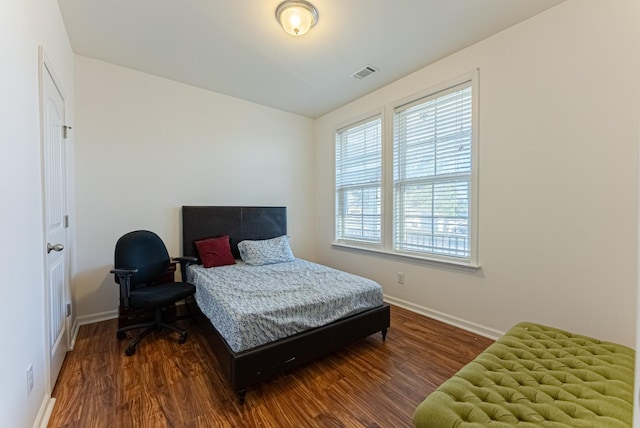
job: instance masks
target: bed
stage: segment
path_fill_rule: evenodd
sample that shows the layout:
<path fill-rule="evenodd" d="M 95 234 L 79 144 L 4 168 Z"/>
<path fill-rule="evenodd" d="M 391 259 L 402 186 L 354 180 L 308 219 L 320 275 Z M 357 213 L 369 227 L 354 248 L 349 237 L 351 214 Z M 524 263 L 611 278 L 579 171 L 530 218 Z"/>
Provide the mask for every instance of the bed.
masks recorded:
<path fill-rule="evenodd" d="M 632 349 L 615 343 L 603 341 L 535 323 L 518 323 L 470 363 L 430 394 L 416 409 L 413 419 L 415 427 L 448 428 L 455 427 L 459 428 L 484 426 L 507 427 L 515 426 L 592 427 L 631 427 L 635 354 Z"/>
<path fill-rule="evenodd" d="M 233 306 L 233 302 L 213 303 L 213 314 L 206 303 L 202 303 L 204 294 L 197 296 L 201 316 L 212 328 L 212 347 L 221 368 L 236 394 L 240 404 L 244 403 L 248 387 L 284 371 L 306 363 L 380 331 L 384 341 L 390 322 L 390 307 L 381 301 L 372 308 L 349 308 L 339 319 L 320 325 L 310 325 L 301 331 L 275 338 L 267 333 L 286 329 L 273 327 L 257 328 L 262 334 L 253 334 L 246 338 L 235 340 L 230 336 L 225 323 L 214 326 L 210 321 L 216 313 Z M 239 242 L 264 240 L 287 236 L 286 207 L 279 207 L 182 206 L 182 226 L 183 256 L 199 257 L 196 243 L 207 238 L 228 235 L 232 254 L 235 259 L 240 259 Z M 290 262 L 266 267 L 266 276 L 275 275 L 274 270 L 287 270 L 289 266 L 299 264 L 313 274 L 314 265 L 297 259 Z M 197 281 L 208 275 L 208 271 L 199 266 L 188 274 L 194 277 L 198 293 L 204 293 L 204 285 L 200 286 Z M 226 266 L 209 270 L 224 274 Z M 249 280 L 243 280 L 239 287 L 248 287 Z M 275 312 L 269 318 L 281 318 Z M 229 290 L 221 294 L 233 294 L 233 289 Z M 340 275 L 339 270 L 328 275 Z M 231 319 L 233 314 L 224 316 Z M 253 281 L 256 277 L 252 269 Z M 275 294 L 271 292 L 264 295 Z"/>

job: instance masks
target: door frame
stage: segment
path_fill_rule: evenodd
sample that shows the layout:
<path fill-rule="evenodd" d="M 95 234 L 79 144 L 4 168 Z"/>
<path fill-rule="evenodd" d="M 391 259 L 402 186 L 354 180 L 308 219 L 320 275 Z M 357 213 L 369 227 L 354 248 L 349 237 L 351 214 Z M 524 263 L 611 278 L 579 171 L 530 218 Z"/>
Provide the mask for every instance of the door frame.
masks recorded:
<path fill-rule="evenodd" d="M 45 366 L 45 391 L 50 398 L 55 384 L 51 378 L 51 347 L 50 330 L 51 326 L 50 289 L 49 279 L 47 274 L 48 268 L 47 245 L 48 241 L 47 232 L 47 216 L 45 171 L 44 98 L 44 78 L 49 74 L 63 101 L 63 123 L 66 123 L 66 96 L 60 81 L 56 74 L 43 46 L 38 46 L 39 109 L 40 139 L 40 157 L 42 209 L 42 246 L 43 262 L 44 312 Z M 64 281 L 64 299 L 65 305 L 71 305 L 70 283 L 71 245 L 69 229 L 67 227 L 64 265 L 65 274 Z M 65 143 L 65 198 L 64 205 L 68 216 L 69 210 L 69 168 L 67 146 Z M 70 315 L 67 311 L 64 321 L 64 327 L 67 331 L 66 338 L 66 343 L 60 343 L 68 353 L 70 349 L 71 335 Z"/>

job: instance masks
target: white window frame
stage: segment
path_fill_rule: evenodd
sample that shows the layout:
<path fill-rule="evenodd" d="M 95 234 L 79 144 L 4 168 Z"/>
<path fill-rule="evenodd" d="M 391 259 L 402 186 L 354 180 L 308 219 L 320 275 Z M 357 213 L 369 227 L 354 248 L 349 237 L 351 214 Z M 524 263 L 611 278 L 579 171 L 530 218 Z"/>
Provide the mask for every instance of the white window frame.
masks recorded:
<path fill-rule="evenodd" d="M 383 110 L 376 110 L 360 117 L 354 120 L 341 125 L 337 128 L 335 134 L 334 157 L 334 198 L 334 241 L 336 244 L 373 249 L 382 249 L 384 236 L 384 182 L 383 178 L 384 170 L 384 133 L 385 131 Z M 339 201 L 337 179 L 338 170 L 337 157 L 341 134 L 344 132 L 370 122 L 380 120 L 380 150 L 381 152 L 379 186 L 380 200 L 379 204 L 380 214 L 380 228 L 379 232 L 380 238 L 377 240 L 351 239 L 341 233 L 340 228 L 339 211 L 341 207 Z"/>
<path fill-rule="evenodd" d="M 382 188 L 381 196 L 382 200 L 382 243 L 376 246 L 365 245 L 361 243 L 335 239 L 333 246 L 366 251 L 372 251 L 385 254 L 389 256 L 455 266 L 463 268 L 470 268 L 474 270 L 480 267 L 478 251 L 478 236 L 479 214 L 478 209 L 479 167 L 479 69 L 470 72 L 410 96 L 388 104 L 377 113 L 382 115 Z M 472 90 L 472 139 L 469 213 L 470 241 L 470 258 L 464 259 L 431 254 L 394 251 L 394 182 L 393 171 L 394 131 L 393 126 L 395 110 L 400 107 L 465 83 L 470 81 Z M 369 113 L 335 128 L 337 137 L 337 131 L 345 128 L 349 123 L 354 124 L 374 115 Z M 334 207 L 334 222 L 335 220 L 336 207 Z M 334 234 L 338 225 L 334 224 Z"/>
<path fill-rule="evenodd" d="M 391 220 L 393 224 L 392 252 L 405 253 L 414 256 L 472 266 L 477 266 L 477 154 L 478 150 L 477 123 L 478 110 L 477 105 L 477 71 L 444 83 L 421 93 L 397 102 L 393 104 L 389 111 L 393 111 L 394 129 L 395 134 L 395 116 L 413 107 L 435 100 L 466 87 L 471 88 L 471 126 L 470 171 L 461 175 L 455 173 L 442 176 L 436 176 L 418 179 L 416 184 L 430 184 L 434 185 L 457 182 L 468 177 L 469 182 L 468 193 L 469 200 L 468 213 L 468 249 L 469 253 L 467 257 L 448 255 L 436 252 L 427 252 L 426 249 L 413 251 L 405 248 L 401 249 L 401 244 L 396 241 L 401 224 L 396 224 L 395 211 L 398 207 L 394 205 Z M 396 192 L 399 188 L 392 182 L 393 205 L 397 202 Z M 395 149 L 395 135 L 391 143 Z"/>

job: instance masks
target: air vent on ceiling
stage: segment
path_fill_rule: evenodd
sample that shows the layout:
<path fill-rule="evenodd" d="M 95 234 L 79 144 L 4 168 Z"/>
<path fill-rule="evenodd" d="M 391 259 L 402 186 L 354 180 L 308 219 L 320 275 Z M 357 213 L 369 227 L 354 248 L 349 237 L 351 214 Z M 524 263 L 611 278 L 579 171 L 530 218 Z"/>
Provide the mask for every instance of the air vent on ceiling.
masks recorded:
<path fill-rule="evenodd" d="M 366 65 L 352 74 L 352 77 L 359 79 L 362 79 L 377 71 L 377 69 L 370 65 Z"/>

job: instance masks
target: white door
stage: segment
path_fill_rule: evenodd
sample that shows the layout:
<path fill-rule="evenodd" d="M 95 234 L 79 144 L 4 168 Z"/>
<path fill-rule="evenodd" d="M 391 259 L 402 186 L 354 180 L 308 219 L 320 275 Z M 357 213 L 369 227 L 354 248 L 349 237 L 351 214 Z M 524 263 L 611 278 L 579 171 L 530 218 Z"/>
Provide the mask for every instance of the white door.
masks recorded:
<path fill-rule="evenodd" d="M 66 164 L 64 113 L 64 100 L 46 57 L 42 56 L 41 66 L 42 90 L 42 122 L 44 209 L 46 244 L 45 248 L 46 256 L 45 271 L 46 281 L 46 321 L 48 338 L 50 378 L 50 388 L 54 386 L 68 348 L 68 328 L 66 318 L 66 308 L 68 284 L 67 259 L 68 255 L 67 242 Z"/>

